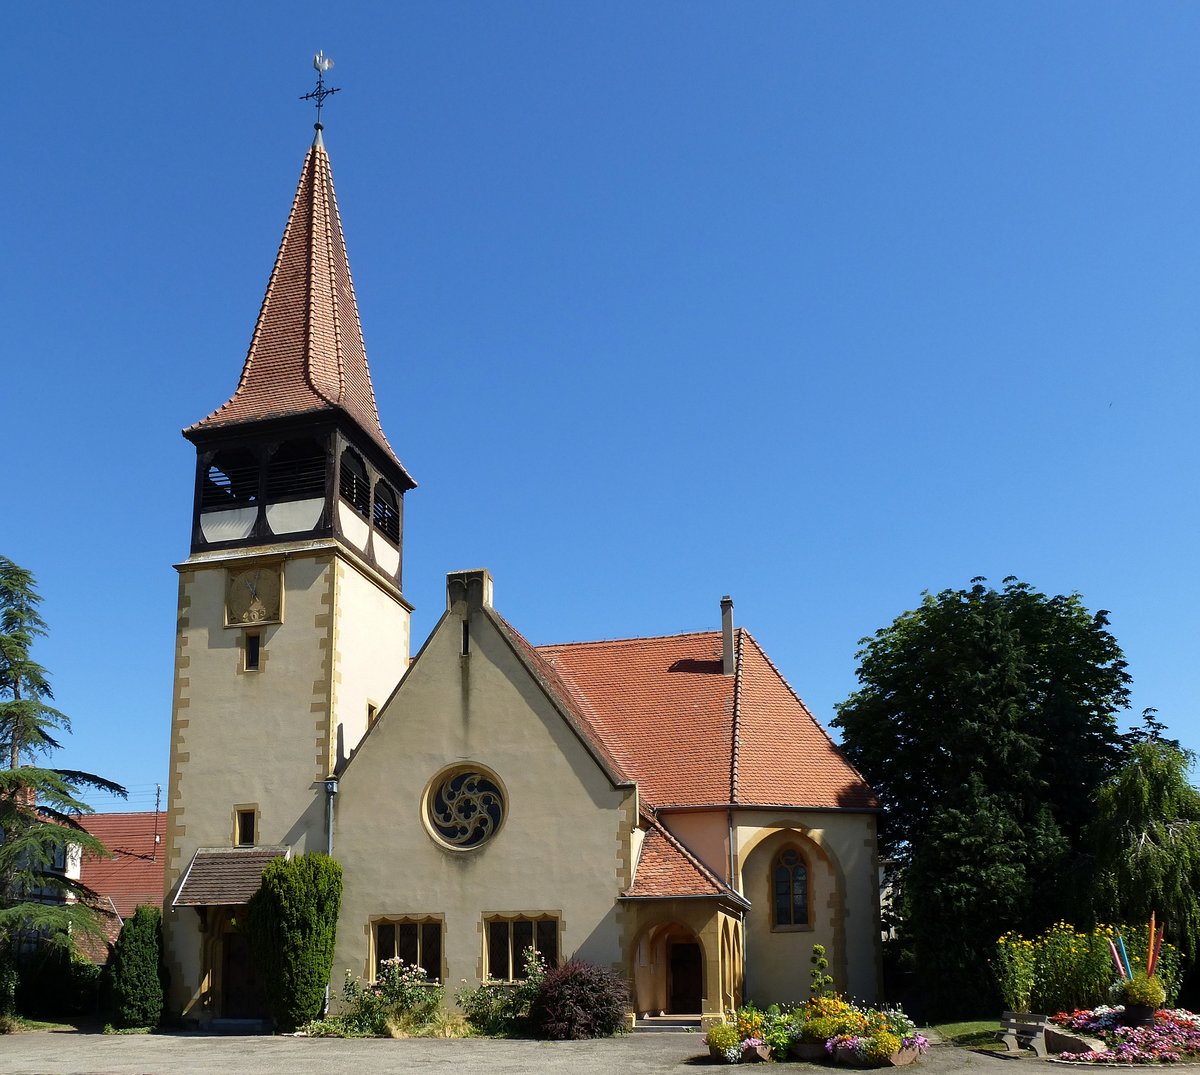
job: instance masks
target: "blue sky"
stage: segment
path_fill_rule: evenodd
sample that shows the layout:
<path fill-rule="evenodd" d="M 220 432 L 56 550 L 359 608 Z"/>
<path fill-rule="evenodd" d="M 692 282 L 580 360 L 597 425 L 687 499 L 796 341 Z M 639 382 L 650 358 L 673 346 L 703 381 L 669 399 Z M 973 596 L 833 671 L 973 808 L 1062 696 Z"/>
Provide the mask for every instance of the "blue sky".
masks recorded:
<path fill-rule="evenodd" d="M 0 279 L 6 458 L 0 552 L 37 573 L 52 634 L 36 648 L 76 729 L 58 764 L 90 768 L 131 786 L 131 807 L 152 807 L 155 781 L 166 785 L 176 574 L 188 551 L 194 450 L 178 432 L 225 400 L 235 386 L 311 133 L 312 52 L 334 58 L 326 131 L 383 427 L 420 486 L 406 501 L 405 583 L 419 642 L 443 608 L 446 571 L 487 565 L 496 577 L 496 606 L 535 643 L 716 628 L 722 593 L 822 720 L 854 689 L 857 642 L 932 591 L 1015 574 L 1047 593 L 1079 591 L 1090 608 L 1108 608 L 1134 677 L 1134 712 L 1151 705 L 1186 746 L 1200 747 L 1196 691 L 1198 353 L 1200 349 L 1200 6 L 1177 3 L 552 3 L 45 5 L 28 7 L 5 30 L 6 228 Z"/>

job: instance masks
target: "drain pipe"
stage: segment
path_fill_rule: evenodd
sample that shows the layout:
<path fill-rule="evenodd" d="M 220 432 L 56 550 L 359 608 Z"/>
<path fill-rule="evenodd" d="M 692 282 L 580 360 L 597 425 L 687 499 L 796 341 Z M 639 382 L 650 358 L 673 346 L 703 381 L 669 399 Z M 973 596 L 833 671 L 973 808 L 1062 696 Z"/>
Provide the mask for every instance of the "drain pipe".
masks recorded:
<path fill-rule="evenodd" d="M 326 796 L 326 854 L 332 857 L 333 853 L 334 831 L 334 803 L 338 790 L 338 779 L 332 776 L 324 781 L 324 788 Z M 327 1016 L 330 1008 L 330 985 L 326 982 L 322 1017 Z"/>

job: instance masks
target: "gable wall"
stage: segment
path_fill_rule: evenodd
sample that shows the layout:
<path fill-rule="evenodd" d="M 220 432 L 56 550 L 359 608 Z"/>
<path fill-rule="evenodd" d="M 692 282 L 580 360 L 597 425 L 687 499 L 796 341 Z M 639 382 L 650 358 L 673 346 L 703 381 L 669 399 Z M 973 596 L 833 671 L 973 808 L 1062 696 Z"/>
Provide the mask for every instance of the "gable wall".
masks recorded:
<path fill-rule="evenodd" d="M 800 1000 L 808 996 L 811 948 L 818 943 L 824 946 L 835 988 L 866 1002 L 878 997 L 881 969 L 881 945 L 875 815 L 867 813 L 820 811 L 772 811 L 765 809 L 737 811 L 735 818 L 741 893 L 753 904 L 745 916 L 746 996 L 761 1004 Z M 786 845 L 799 848 L 808 866 L 812 918 L 809 929 L 773 929 L 771 875 L 774 858 Z"/>
<path fill-rule="evenodd" d="M 554 913 L 561 916 L 560 951 L 612 966 L 621 964 L 616 896 L 629 881 L 629 846 L 636 808 L 633 790 L 615 788 L 488 619 L 478 611 L 470 617 L 471 656 L 461 656 L 462 620 L 457 614 L 447 614 L 342 777 L 337 806 L 334 852 L 346 870 L 334 975 L 370 973 L 370 919 L 383 915 L 439 916 L 444 920 L 444 971 L 451 998 L 462 979 L 476 983 L 482 970 L 483 917 L 490 913 Z M 422 799 L 432 778 L 448 765 L 477 763 L 496 773 L 506 794 L 506 814 L 500 830 L 478 849 L 451 851 L 433 840 L 422 820 Z"/>

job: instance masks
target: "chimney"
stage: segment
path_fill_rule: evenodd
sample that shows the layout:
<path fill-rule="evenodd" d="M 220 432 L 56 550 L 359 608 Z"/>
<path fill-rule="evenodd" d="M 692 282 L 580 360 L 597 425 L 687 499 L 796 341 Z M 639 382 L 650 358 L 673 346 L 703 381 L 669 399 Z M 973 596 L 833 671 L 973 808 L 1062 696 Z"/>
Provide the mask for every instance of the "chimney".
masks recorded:
<path fill-rule="evenodd" d="M 447 577 L 447 607 L 449 611 L 465 616 L 484 607 L 491 607 L 493 586 L 491 574 L 485 569 L 472 570 L 450 573 Z"/>
<path fill-rule="evenodd" d="M 720 604 L 721 614 L 723 643 L 722 656 L 722 671 L 724 675 L 733 675 L 736 671 L 736 657 L 734 645 L 733 602 L 731 596 L 727 595 L 722 597 Z"/>

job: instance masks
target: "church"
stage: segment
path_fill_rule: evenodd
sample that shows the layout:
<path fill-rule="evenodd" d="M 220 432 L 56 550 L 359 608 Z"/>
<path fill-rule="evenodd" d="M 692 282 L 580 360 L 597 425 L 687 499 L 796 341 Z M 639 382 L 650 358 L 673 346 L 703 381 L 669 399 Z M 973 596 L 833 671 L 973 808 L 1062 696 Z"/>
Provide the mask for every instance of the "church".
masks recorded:
<path fill-rule="evenodd" d="M 383 959 L 400 957 L 447 986 L 448 1004 L 463 984 L 515 980 L 530 946 L 552 963 L 574 956 L 611 967 L 629 981 L 634 1012 L 713 1021 L 746 999 L 764 1004 L 806 998 L 812 945 L 824 945 L 836 987 L 864 1000 L 875 1000 L 881 975 L 876 799 L 751 634 L 735 624 L 731 599 L 713 600 L 713 623 L 695 633 L 533 646 L 498 611 L 492 576 L 483 568 L 448 573 L 445 611 L 414 657 L 402 580 L 404 501 L 416 485 L 380 425 L 321 123 L 317 123 L 236 390 L 225 404 L 183 431 L 197 450 L 190 555 L 180 564 L 167 819 L 164 918 L 171 1009 L 191 1025 L 266 1014 L 243 928 L 245 904 L 272 858 L 328 851 L 345 869 L 332 987 L 335 995 L 347 970 L 369 979 Z"/>

